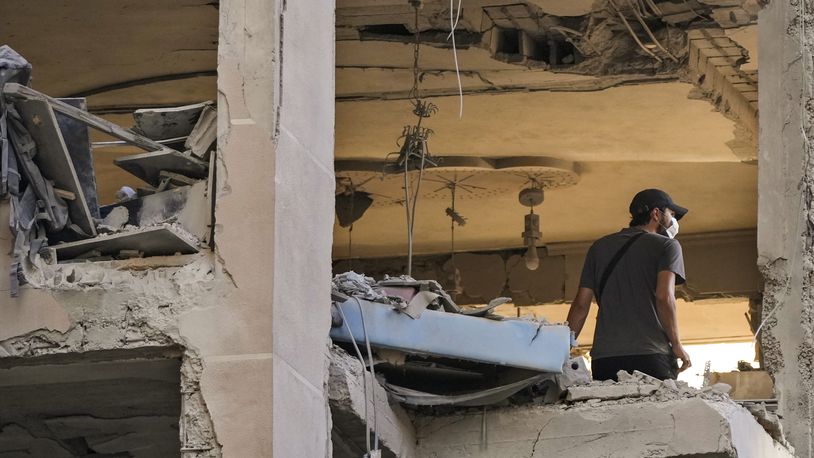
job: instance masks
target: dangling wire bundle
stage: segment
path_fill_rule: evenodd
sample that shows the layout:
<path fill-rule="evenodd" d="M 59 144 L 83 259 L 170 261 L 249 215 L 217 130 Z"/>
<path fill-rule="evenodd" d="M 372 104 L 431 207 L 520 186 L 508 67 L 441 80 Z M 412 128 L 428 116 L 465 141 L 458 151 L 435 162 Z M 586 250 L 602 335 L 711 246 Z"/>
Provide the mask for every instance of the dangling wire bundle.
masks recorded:
<path fill-rule="evenodd" d="M 412 275 L 413 236 L 417 203 L 424 169 L 428 166 L 437 166 L 430 156 L 427 144 L 429 137 L 433 134 L 432 130 L 422 126 L 422 121 L 436 113 L 438 109 L 433 103 L 424 101 L 421 97 L 420 87 L 421 73 L 419 65 L 420 49 L 419 10 L 421 6 L 421 0 L 411 0 L 410 2 L 414 9 L 414 32 L 415 37 L 413 51 L 413 84 L 409 94 L 410 100 L 413 107 L 412 112 L 417 118 L 415 125 L 405 126 L 399 139 L 400 147 L 397 161 L 385 165 L 385 173 L 404 173 L 404 201 L 406 216 L 407 238 L 407 275 Z M 418 170 L 418 176 L 412 193 L 409 173 Z"/>

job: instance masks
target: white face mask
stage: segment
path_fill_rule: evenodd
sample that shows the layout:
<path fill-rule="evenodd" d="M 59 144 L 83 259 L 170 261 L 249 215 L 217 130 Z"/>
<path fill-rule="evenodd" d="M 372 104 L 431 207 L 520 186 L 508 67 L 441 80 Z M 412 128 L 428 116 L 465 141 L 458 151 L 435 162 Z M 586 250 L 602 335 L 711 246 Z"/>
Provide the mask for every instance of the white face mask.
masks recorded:
<path fill-rule="evenodd" d="M 679 224 L 676 218 L 672 216 L 671 220 L 672 224 L 670 226 L 665 228 L 665 229 L 667 235 L 670 239 L 674 239 L 677 234 L 678 234 L 679 230 Z"/>

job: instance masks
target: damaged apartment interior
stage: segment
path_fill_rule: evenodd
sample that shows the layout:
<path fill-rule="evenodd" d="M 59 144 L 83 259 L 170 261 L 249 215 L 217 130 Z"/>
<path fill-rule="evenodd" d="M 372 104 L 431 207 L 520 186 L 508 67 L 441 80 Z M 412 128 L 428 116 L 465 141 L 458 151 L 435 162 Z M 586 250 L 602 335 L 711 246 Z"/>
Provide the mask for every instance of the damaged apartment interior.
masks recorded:
<path fill-rule="evenodd" d="M 246 2 L 231 0 L 3 1 L 0 5 L 0 416 L 0 458 L 23 457 L 679 457 L 814 457 L 814 299 L 811 295 L 814 181 L 809 175 L 814 56 L 814 3 L 768 0 L 314 0 Z M 598 308 L 594 302 L 583 331 L 576 339 L 566 320 L 591 243 L 630 224 L 629 199 L 645 188 L 661 188 L 690 210 L 679 226 L 687 280 L 675 293 L 681 339 L 694 364 L 674 380 L 621 372 L 617 381 L 592 381 L 590 359 Z"/>

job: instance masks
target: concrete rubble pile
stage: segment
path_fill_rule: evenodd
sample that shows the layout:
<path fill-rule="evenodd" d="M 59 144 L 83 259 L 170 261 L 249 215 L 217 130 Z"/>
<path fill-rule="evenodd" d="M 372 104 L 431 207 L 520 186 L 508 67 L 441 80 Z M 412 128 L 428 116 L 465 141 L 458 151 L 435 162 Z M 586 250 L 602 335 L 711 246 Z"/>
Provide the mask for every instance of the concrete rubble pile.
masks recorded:
<path fill-rule="evenodd" d="M 791 457 L 794 452 L 783 435 L 778 416 L 759 403 L 745 407 L 729 398 L 730 386 L 721 382 L 698 390 L 681 381 L 656 379 L 640 372 L 618 374 L 619 381 L 592 381 L 584 358 L 569 358 L 571 342 L 568 326 L 495 316 L 491 307 L 510 299 L 498 298 L 489 306 L 467 311 L 456 305 L 435 281 L 418 281 L 405 276 L 378 281 L 352 271 L 334 277 L 329 380 L 329 400 L 332 412 L 334 456 L 358 456 L 368 450 L 368 456 L 451 456 L 554 456 L 595 457 L 601 449 L 609 456 L 718 456 Z M 510 326 L 508 334 L 499 326 Z"/>
<path fill-rule="evenodd" d="M 210 232 L 211 163 L 216 141 L 216 111 L 212 102 L 174 108 L 137 110 L 134 114 L 135 126 L 131 131 L 89 113 L 84 98 L 56 99 L 29 88 L 32 66 L 9 46 L 1 46 L 0 53 L 0 197 L 10 199 L 10 225 L 15 238 L 9 290 L 12 296 L 17 295 L 20 286 L 39 276 L 47 266 L 77 262 L 123 260 L 146 257 L 197 253 Z M 89 131 L 90 127 L 120 140 L 101 144 L 136 146 L 148 152 L 121 157 L 114 161 L 116 165 L 145 182 L 145 186 L 137 190 L 123 186 L 117 194 L 117 203 L 99 206 L 92 153 Z"/>
<path fill-rule="evenodd" d="M 619 371 L 618 375 L 619 382 L 609 381 L 593 381 L 589 383 L 577 384 L 568 387 L 564 401 L 568 407 L 577 407 L 583 405 L 615 405 L 632 404 L 640 402 L 666 402 L 697 398 L 741 408 L 743 408 L 729 397 L 731 386 L 725 383 L 718 383 L 699 389 L 689 386 L 686 382 L 674 380 L 660 380 L 638 371 L 631 373 Z M 785 447 L 792 447 L 785 439 L 779 417 L 774 413 L 767 410 L 764 403 L 745 407 L 772 438 Z"/>
<path fill-rule="evenodd" d="M 561 380 L 565 387 L 555 399 L 548 399 L 532 386 L 519 394 L 485 405 L 416 405 L 392 395 L 385 382 L 371 383 L 369 373 L 357 358 L 335 345 L 331 350 L 328 389 L 334 426 L 332 436 L 335 457 L 358 456 L 364 453 L 366 430 L 379 439 L 382 456 L 419 457 L 571 456 L 580 457 L 708 456 L 713 457 L 791 457 L 795 453 L 783 436 L 777 416 L 760 406 L 743 407 L 728 397 L 729 386 L 721 383 L 702 389 L 695 389 L 680 381 L 661 381 L 641 373 L 619 373 L 619 381 L 591 381 L 586 370 L 576 371 Z"/>

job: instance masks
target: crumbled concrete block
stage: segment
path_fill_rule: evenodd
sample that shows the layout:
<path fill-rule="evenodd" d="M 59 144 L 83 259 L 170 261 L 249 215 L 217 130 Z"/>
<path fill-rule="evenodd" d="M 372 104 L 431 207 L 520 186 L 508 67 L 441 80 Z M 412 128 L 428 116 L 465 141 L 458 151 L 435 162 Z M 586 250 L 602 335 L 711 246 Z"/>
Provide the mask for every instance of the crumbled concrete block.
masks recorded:
<path fill-rule="evenodd" d="M 564 391 L 568 387 L 578 385 L 585 385 L 591 383 L 591 376 L 584 357 L 580 356 L 567 361 L 563 368 L 563 373 L 556 376 L 556 380 L 559 388 Z"/>
<path fill-rule="evenodd" d="M 666 388 L 672 391 L 678 392 L 679 390 L 675 380 L 669 379 L 665 379 L 667 380 L 662 381 L 662 387 Z"/>
<path fill-rule="evenodd" d="M 588 402 L 568 407 L 558 406 L 523 406 L 465 411 L 443 416 L 417 416 L 415 420 L 417 432 L 417 457 L 453 457 L 464 456 L 472 458 L 511 457 L 566 457 L 570 458 L 623 457 L 665 457 L 688 456 L 723 457 L 765 457 L 790 458 L 794 455 L 785 446 L 771 439 L 747 411 L 730 400 L 714 401 L 697 398 L 655 401 L 649 398 L 626 402 Z"/>
<path fill-rule="evenodd" d="M 713 391 L 718 392 L 724 394 L 728 394 L 730 393 L 732 389 L 731 385 L 724 383 L 717 383 L 713 385 L 706 388 L 705 391 Z"/>
<path fill-rule="evenodd" d="M 593 385 L 573 386 L 568 389 L 567 400 L 574 402 L 592 399 L 609 400 L 619 399 L 631 397 L 638 397 L 650 395 L 658 390 L 659 386 L 655 384 L 625 383 L 620 383 L 611 385 Z"/>
<path fill-rule="evenodd" d="M 378 431 L 381 446 L 386 456 L 415 457 L 415 430 L 407 414 L 399 404 L 389 404 L 387 392 L 377 383 L 371 388 L 372 378 L 357 359 L 338 347 L 331 347 L 330 352 L 330 360 L 327 390 L 333 425 L 332 439 L 336 443 L 350 444 L 352 448 L 362 449 L 365 445 L 365 414 L 369 415 L 368 420 L 372 428 L 374 408 L 377 413 Z M 365 389 L 369 393 L 365 397 Z"/>
<path fill-rule="evenodd" d="M 767 411 L 765 404 L 761 403 L 762 404 L 748 406 L 747 409 L 770 436 L 782 444 L 789 446 L 784 435 L 782 425 L 779 417 L 775 413 Z"/>
<path fill-rule="evenodd" d="M 661 381 L 656 378 L 642 372 L 635 370 L 631 373 L 621 370 L 617 372 L 617 377 L 620 382 L 628 382 L 639 383 L 641 382 L 660 385 Z"/>
<path fill-rule="evenodd" d="M 118 230 L 124 227 L 127 223 L 129 219 L 129 212 L 127 208 L 122 206 L 113 208 L 110 212 L 105 218 L 101 220 L 101 224 L 113 228 L 114 230 Z"/>

